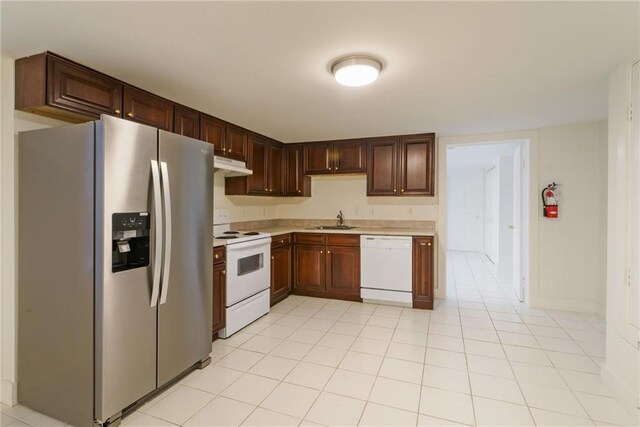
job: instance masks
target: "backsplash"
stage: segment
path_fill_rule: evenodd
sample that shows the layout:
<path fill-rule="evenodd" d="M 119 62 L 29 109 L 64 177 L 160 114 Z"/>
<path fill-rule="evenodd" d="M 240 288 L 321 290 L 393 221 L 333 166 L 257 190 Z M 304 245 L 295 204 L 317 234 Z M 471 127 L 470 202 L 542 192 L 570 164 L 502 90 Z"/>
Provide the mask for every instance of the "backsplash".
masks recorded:
<path fill-rule="evenodd" d="M 278 227 L 306 228 L 316 226 L 327 226 L 336 225 L 337 220 L 319 219 L 269 219 L 267 220 L 243 221 L 235 222 L 231 224 L 232 228 L 238 230 L 249 230 L 265 228 Z M 429 220 L 425 221 L 415 220 L 354 220 L 345 221 L 347 225 L 362 227 L 376 227 L 397 228 L 420 229 L 435 229 L 436 222 Z"/>

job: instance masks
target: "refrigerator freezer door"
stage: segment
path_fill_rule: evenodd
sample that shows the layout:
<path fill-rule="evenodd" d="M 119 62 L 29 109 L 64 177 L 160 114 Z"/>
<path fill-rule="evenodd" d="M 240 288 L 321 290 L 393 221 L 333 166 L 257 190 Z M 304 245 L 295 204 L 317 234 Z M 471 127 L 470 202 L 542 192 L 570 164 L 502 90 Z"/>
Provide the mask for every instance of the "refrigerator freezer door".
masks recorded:
<path fill-rule="evenodd" d="M 209 355 L 211 351 L 213 264 L 212 260 L 213 186 L 213 154 L 212 145 L 168 132 L 159 131 L 159 160 L 167 172 L 162 174 L 164 192 L 168 181 L 170 189 L 170 215 L 164 215 L 171 218 L 171 248 L 165 248 L 165 256 L 169 254 L 169 275 L 162 280 L 164 287 L 161 291 L 166 297 L 165 302 L 158 305 L 158 385 L 161 386 Z M 165 220 L 165 234 L 169 231 Z"/>
<path fill-rule="evenodd" d="M 96 262 L 95 309 L 95 418 L 101 421 L 105 421 L 156 388 L 156 353 L 157 307 L 152 307 L 151 299 L 154 265 L 162 260 L 156 259 L 154 248 L 155 225 L 151 160 L 157 160 L 158 130 L 153 128 L 114 118 L 103 116 L 96 126 Z M 148 266 L 112 273 L 112 215 L 118 212 L 149 212 L 151 225 L 149 246 L 151 259 Z"/>

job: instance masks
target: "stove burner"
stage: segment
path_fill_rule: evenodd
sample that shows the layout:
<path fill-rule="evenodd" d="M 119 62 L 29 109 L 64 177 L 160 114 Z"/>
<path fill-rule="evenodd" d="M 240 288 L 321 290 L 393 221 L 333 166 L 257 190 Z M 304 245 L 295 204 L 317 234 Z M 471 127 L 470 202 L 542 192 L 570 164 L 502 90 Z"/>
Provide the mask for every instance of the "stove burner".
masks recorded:
<path fill-rule="evenodd" d="M 237 231 L 226 231 L 222 234 L 239 234 L 239 232 Z"/>
<path fill-rule="evenodd" d="M 234 239 L 238 238 L 238 236 L 232 235 L 223 235 L 221 236 L 216 236 L 215 239 Z"/>
<path fill-rule="evenodd" d="M 243 233 L 245 236 L 250 236 L 257 235 L 261 234 L 259 232 L 251 231 Z"/>

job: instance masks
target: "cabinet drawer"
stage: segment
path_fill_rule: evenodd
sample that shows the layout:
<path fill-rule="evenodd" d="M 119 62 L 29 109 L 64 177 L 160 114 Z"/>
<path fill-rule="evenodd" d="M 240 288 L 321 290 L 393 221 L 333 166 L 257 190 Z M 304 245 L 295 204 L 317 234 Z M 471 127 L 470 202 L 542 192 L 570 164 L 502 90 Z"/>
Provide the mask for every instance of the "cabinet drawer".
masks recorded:
<path fill-rule="evenodd" d="M 291 234 L 282 234 L 284 235 L 280 235 L 272 236 L 272 240 L 271 247 L 272 249 L 288 245 L 292 244 L 291 243 Z"/>
<path fill-rule="evenodd" d="M 215 247 L 213 250 L 213 263 L 216 264 L 220 263 L 225 262 L 226 248 L 223 246 L 218 246 L 220 247 Z"/>
<path fill-rule="evenodd" d="M 329 245 L 354 246 L 359 246 L 360 242 L 360 235 L 354 234 L 327 234 L 326 237 L 326 244 Z"/>
<path fill-rule="evenodd" d="M 313 233 L 295 233 L 294 236 L 294 242 L 297 244 L 317 244 L 324 245 L 326 240 L 325 238 L 326 236 L 325 234 Z"/>

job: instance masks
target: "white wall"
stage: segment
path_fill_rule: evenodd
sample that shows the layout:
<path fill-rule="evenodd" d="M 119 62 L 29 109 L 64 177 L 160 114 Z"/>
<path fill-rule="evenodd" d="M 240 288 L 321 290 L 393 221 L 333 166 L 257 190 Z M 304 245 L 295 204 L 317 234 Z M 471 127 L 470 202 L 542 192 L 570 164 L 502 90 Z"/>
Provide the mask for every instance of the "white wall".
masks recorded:
<path fill-rule="evenodd" d="M 534 307 L 589 312 L 603 312 L 603 293 L 606 267 L 605 258 L 606 213 L 603 202 L 607 196 L 606 153 L 606 121 L 596 121 L 584 123 L 523 131 L 439 138 L 438 159 L 440 167 L 438 174 L 438 193 L 441 208 L 438 215 L 437 230 L 439 237 L 439 252 L 438 281 L 441 288 L 446 284 L 445 254 L 446 230 L 446 153 L 448 145 L 481 144 L 510 141 L 528 141 L 529 161 L 529 188 L 526 194 L 529 204 L 529 259 L 524 271 L 528 278 L 527 300 Z M 542 186 L 554 180 L 561 183 L 560 219 L 554 221 L 542 218 L 540 194 Z"/>
<path fill-rule="evenodd" d="M 627 317 L 628 295 L 626 280 L 627 252 L 627 235 L 628 191 L 627 180 L 629 129 L 629 123 L 627 119 L 627 108 L 630 102 L 631 66 L 620 66 L 610 74 L 609 83 L 608 175 L 608 204 L 606 300 L 607 299 L 606 360 L 602 365 L 602 379 L 615 393 L 619 400 L 625 403 L 629 410 L 636 414 L 636 422 L 640 421 L 638 406 L 640 398 L 640 358 L 639 348 L 640 332 L 630 324 Z"/>
<path fill-rule="evenodd" d="M 539 140 L 540 162 L 538 186 L 540 192 L 542 188 L 553 181 L 560 183 L 559 219 L 543 218 L 539 212 L 539 237 L 540 279 L 538 293 L 531 300 L 539 306 L 575 307 L 582 310 L 602 313 L 604 308 L 602 296 L 606 281 L 606 221 L 607 179 L 606 122 L 594 122 L 584 124 L 540 129 Z"/>
<path fill-rule="evenodd" d="M 447 188 L 448 192 L 447 207 L 449 214 L 447 228 L 448 232 L 447 236 L 449 249 L 459 251 L 475 251 L 479 252 L 483 250 L 483 230 L 484 214 L 483 210 L 484 178 L 484 170 L 480 167 L 471 167 L 467 168 L 450 168 L 447 177 Z"/>
<path fill-rule="evenodd" d="M 1 65 L 2 104 L 1 117 L 2 128 L 0 150 L 1 167 L 0 188 L 1 221 L 0 225 L 1 245 L 2 256 L 0 262 L 2 305 L 2 402 L 8 404 L 16 404 L 16 298 L 16 240 L 15 231 L 17 227 L 16 204 L 17 170 L 17 133 L 22 131 L 69 124 L 13 110 L 14 100 L 14 69 L 13 60 L 3 57 Z"/>
<path fill-rule="evenodd" d="M 498 227 L 498 254 L 497 277 L 502 286 L 512 286 L 513 250 L 513 235 L 514 231 L 512 227 L 514 223 L 514 205 L 513 156 L 501 156 L 498 160 L 499 170 L 499 204 Z"/>

